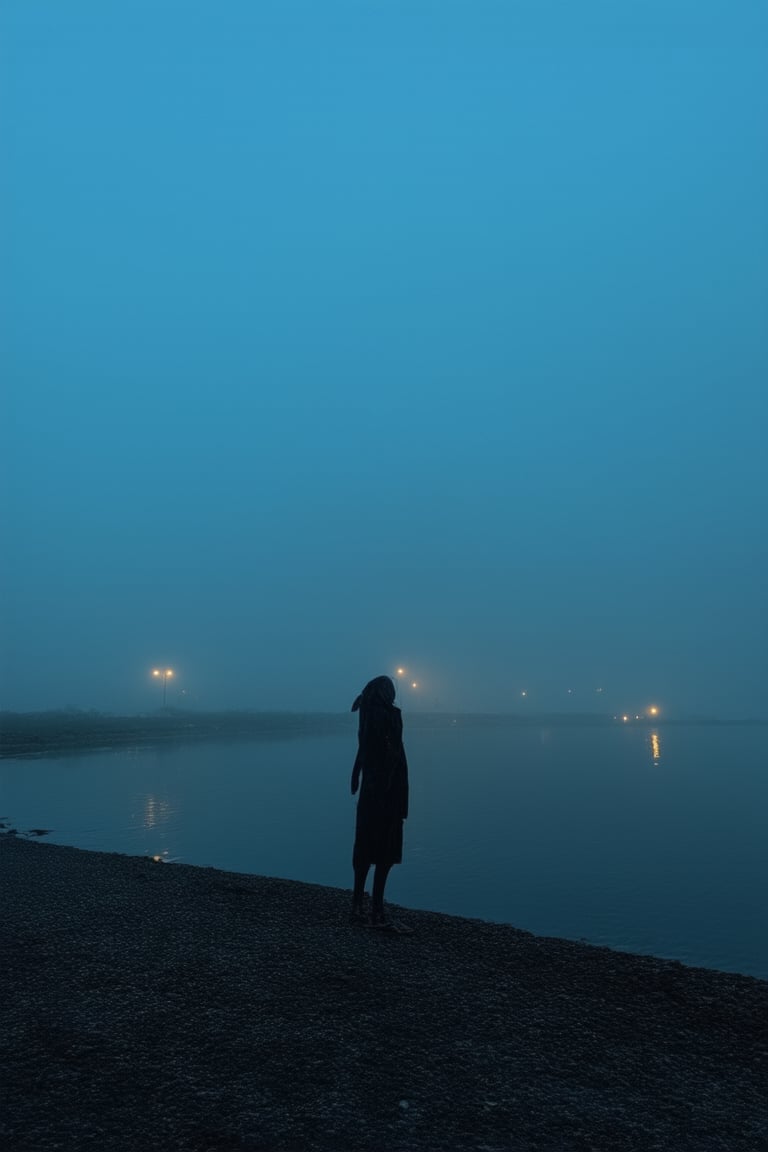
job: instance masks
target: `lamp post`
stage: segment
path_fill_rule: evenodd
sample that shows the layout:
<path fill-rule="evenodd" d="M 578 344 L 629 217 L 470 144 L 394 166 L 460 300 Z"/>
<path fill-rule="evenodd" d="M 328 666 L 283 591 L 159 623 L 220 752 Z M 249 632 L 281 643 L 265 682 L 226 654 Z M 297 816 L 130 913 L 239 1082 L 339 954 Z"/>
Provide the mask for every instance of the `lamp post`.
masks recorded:
<path fill-rule="evenodd" d="M 174 673 L 172 669 L 153 669 L 152 676 L 157 679 L 162 679 L 163 691 L 163 707 L 165 707 L 166 703 L 167 680 L 173 677 Z"/>

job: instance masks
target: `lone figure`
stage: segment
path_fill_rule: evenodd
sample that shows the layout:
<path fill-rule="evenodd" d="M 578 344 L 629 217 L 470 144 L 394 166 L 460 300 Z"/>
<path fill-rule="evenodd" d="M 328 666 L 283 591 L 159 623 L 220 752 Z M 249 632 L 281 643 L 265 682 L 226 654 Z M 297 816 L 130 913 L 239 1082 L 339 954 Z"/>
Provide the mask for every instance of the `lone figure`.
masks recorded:
<path fill-rule="evenodd" d="M 385 885 L 391 866 L 402 861 L 403 821 L 408 817 L 408 768 L 402 737 L 402 717 L 400 709 L 394 706 L 395 685 L 388 676 L 379 676 L 369 682 L 352 704 L 352 711 L 359 711 L 358 750 L 352 773 L 351 790 L 353 795 L 360 791 L 357 808 L 356 831 L 353 853 L 354 882 L 352 920 L 359 923 L 365 922 L 363 903 L 366 879 L 371 865 L 375 865 L 370 927 L 399 932 L 406 929 L 385 919 L 383 901 Z"/>

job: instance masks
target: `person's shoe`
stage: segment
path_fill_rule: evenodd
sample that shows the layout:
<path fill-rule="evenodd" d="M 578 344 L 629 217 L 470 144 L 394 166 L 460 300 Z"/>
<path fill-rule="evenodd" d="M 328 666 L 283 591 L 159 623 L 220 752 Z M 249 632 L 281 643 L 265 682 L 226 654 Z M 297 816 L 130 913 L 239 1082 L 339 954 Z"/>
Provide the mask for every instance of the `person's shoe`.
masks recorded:
<path fill-rule="evenodd" d="M 349 921 L 352 924 L 365 924 L 367 920 L 361 905 L 354 905 L 350 914 Z"/>

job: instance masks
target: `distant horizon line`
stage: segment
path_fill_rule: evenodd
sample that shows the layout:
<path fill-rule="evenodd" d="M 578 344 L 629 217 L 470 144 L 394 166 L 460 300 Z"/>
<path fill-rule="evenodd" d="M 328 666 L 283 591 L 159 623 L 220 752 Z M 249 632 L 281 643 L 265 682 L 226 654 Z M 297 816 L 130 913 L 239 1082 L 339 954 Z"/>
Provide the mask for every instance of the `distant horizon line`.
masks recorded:
<path fill-rule="evenodd" d="M 650 726 L 680 723 L 744 724 L 768 724 L 768 717 L 721 715 L 683 712 L 653 716 L 642 714 L 629 715 L 611 712 L 542 710 L 538 711 L 485 710 L 408 708 L 409 716 L 449 718 L 501 719 L 528 722 L 532 720 L 550 720 L 569 721 L 590 719 L 630 726 L 640 724 Z M 197 717 L 201 719 L 219 716 L 308 716 L 339 717 L 347 715 L 348 709 L 271 708 L 239 707 L 202 709 L 171 706 L 126 712 L 90 707 L 61 706 L 35 709 L 0 708 L 0 717 L 50 717 L 54 716 L 120 718 L 150 718 Z"/>

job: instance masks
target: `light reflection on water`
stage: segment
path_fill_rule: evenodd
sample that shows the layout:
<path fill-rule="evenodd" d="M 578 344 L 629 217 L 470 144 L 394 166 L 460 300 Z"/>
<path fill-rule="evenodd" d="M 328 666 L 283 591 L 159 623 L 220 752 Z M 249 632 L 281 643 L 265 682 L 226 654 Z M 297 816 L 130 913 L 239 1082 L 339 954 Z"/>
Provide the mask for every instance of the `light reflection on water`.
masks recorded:
<path fill-rule="evenodd" d="M 154 795 L 148 795 L 145 799 L 145 805 L 143 819 L 143 824 L 145 828 L 150 829 L 155 828 L 158 824 L 163 823 L 168 821 L 173 811 L 170 801 L 166 798 L 162 798 Z"/>
<path fill-rule="evenodd" d="M 540 934 L 564 936 L 768 977 L 768 933 L 764 911 L 768 894 L 768 856 L 761 815 L 768 800 L 768 729 L 759 727 L 539 728 L 459 723 L 439 729 L 405 729 L 413 790 L 403 866 L 393 870 L 387 895 L 400 904 L 508 922 Z M 353 722 L 349 734 L 219 745 L 196 745 L 0 762 L 0 809 L 19 829 L 51 827 L 51 840 L 61 843 L 348 887 L 355 803 L 348 789 L 355 739 Z"/>

